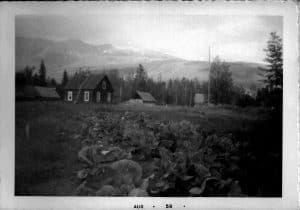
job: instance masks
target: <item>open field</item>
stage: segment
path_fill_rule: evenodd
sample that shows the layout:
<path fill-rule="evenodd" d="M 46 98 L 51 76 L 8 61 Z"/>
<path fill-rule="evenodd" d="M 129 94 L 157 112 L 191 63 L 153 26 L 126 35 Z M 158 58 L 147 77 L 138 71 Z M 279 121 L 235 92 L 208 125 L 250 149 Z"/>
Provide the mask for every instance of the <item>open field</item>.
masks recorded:
<path fill-rule="evenodd" d="M 116 118 L 124 116 L 129 113 L 135 114 L 146 113 L 153 122 L 164 122 L 169 121 L 176 122 L 187 121 L 196 126 L 203 136 L 218 135 L 219 137 L 230 136 L 232 142 L 239 145 L 237 153 L 239 155 L 238 170 L 231 172 L 226 175 L 239 181 L 243 194 L 250 196 L 281 196 L 281 122 L 266 110 L 255 108 L 239 108 L 219 106 L 198 108 L 178 107 L 115 105 L 77 104 L 69 104 L 62 102 L 16 102 L 16 154 L 15 158 L 16 164 L 16 182 L 15 191 L 16 195 L 72 195 L 78 185 L 74 172 L 82 167 L 78 161 L 77 154 L 81 147 L 81 142 L 73 136 L 79 134 L 86 116 L 97 115 L 101 116 L 105 114 Z M 141 165 L 145 174 L 150 173 L 151 160 L 145 160 L 141 161 L 136 159 Z M 26 129 L 30 131 L 26 135 Z"/>

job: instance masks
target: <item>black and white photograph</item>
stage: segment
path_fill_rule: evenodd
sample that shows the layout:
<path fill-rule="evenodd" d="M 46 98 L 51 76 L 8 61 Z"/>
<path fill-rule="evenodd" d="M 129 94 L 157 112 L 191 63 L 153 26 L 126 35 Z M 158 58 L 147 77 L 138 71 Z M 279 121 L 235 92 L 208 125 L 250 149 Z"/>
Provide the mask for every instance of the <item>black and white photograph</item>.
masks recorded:
<path fill-rule="evenodd" d="M 30 16 L 16 16 L 16 164 L 15 195 L 66 195 L 113 196 L 250 196 L 281 197 L 282 120 L 282 18 L 261 16 L 158 16 L 75 16 Z"/>
<path fill-rule="evenodd" d="M 124 12 L 129 7 L 119 5 L 110 13 L 99 7 L 91 13 L 72 12 L 15 14 L 14 19 L 14 57 L 13 82 L 14 90 L 13 101 L 14 105 L 13 134 L 14 148 L 13 197 L 33 197 L 37 196 L 58 197 L 151 197 L 184 198 L 192 197 L 247 198 L 284 198 L 284 179 L 286 143 L 289 139 L 285 137 L 284 110 L 290 104 L 284 102 L 287 90 L 284 82 L 288 69 L 284 68 L 286 53 L 284 15 L 223 13 L 167 12 L 163 10 L 154 14 L 147 10 L 148 6 L 144 3 L 142 7 L 130 7 L 130 12 Z M 143 208 L 143 203 L 137 203 L 132 208 Z M 173 208 L 171 203 L 164 208 Z M 288 57 L 288 62 L 294 62 Z M 155 209 L 155 204 L 149 207 Z"/>

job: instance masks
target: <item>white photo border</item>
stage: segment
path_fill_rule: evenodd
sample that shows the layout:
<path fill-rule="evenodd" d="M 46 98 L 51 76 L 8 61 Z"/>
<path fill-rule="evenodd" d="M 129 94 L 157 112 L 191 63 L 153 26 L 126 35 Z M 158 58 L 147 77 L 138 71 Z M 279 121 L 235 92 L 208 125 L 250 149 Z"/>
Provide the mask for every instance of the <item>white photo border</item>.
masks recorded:
<path fill-rule="evenodd" d="M 299 52 L 298 41 L 297 4 L 292 1 L 259 1 L 231 2 L 225 1 L 219 2 L 195 1 L 191 2 L 167 1 L 160 2 L 154 1 L 130 2 L 119 1 L 115 2 L 107 1 L 103 2 L 0 2 L 0 132 L 0 208 L 17 209 L 133 209 L 135 204 L 143 204 L 144 209 L 165 209 L 165 205 L 170 203 L 174 209 L 298 209 L 298 155 L 299 128 L 298 124 L 299 112 L 299 65 L 298 58 Z M 219 15 L 267 15 L 283 17 L 283 52 L 284 72 L 283 105 L 283 178 L 282 187 L 283 191 L 282 198 L 227 198 L 203 197 L 197 198 L 187 197 L 183 198 L 153 197 L 146 198 L 130 197 L 83 197 L 27 196 L 14 196 L 14 177 L 15 169 L 14 165 L 15 155 L 14 131 L 15 119 L 15 25 L 15 16 L 24 14 L 35 15 L 83 14 L 92 13 L 114 14 L 117 10 L 119 14 L 149 14 L 153 15 L 164 14 L 180 14 Z"/>

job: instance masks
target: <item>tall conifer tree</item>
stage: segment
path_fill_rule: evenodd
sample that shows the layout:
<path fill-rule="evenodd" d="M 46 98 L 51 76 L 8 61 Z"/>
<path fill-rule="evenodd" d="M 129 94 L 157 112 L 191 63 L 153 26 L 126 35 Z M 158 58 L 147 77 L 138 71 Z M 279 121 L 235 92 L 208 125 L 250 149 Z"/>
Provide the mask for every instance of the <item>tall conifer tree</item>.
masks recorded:
<path fill-rule="evenodd" d="M 67 84 L 69 80 L 68 75 L 66 70 L 64 70 L 63 75 L 62 81 L 62 85 L 63 87 Z"/>
<path fill-rule="evenodd" d="M 282 41 L 281 37 L 276 34 L 276 32 L 271 32 L 270 34 L 270 38 L 267 43 L 267 47 L 263 50 L 266 52 L 266 58 L 263 60 L 268 63 L 267 64 L 266 68 L 260 68 L 264 73 L 265 78 L 264 81 L 266 84 L 267 88 L 271 89 L 282 89 L 283 81 L 283 70 L 282 49 Z"/>
<path fill-rule="evenodd" d="M 44 63 L 44 61 L 42 58 L 39 71 L 39 75 L 40 85 L 42 86 L 46 86 L 47 82 L 46 84 L 46 67 Z"/>

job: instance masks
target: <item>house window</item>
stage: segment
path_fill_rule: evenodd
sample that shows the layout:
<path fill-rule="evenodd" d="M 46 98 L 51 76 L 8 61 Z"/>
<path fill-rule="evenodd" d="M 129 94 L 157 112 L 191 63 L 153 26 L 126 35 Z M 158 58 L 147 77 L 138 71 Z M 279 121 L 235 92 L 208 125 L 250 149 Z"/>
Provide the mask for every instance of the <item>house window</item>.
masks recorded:
<path fill-rule="evenodd" d="M 105 90 L 106 88 L 106 81 L 103 81 L 102 84 L 102 89 Z"/>
<path fill-rule="evenodd" d="M 72 91 L 68 91 L 67 94 L 67 99 L 68 101 L 72 101 L 73 92 Z"/>
<path fill-rule="evenodd" d="M 85 102 L 89 101 L 89 91 L 84 91 L 84 101 L 87 101 Z"/>
<path fill-rule="evenodd" d="M 109 102 L 110 104 L 111 100 L 111 93 L 108 93 L 107 96 L 107 102 Z"/>
<path fill-rule="evenodd" d="M 101 95 L 100 91 L 97 91 L 96 98 L 97 103 L 99 103 L 101 100 Z"/>

